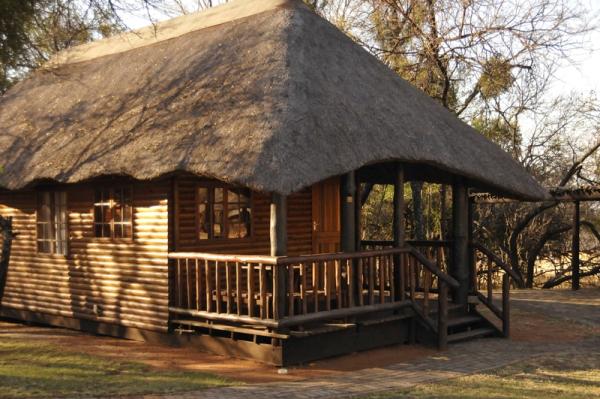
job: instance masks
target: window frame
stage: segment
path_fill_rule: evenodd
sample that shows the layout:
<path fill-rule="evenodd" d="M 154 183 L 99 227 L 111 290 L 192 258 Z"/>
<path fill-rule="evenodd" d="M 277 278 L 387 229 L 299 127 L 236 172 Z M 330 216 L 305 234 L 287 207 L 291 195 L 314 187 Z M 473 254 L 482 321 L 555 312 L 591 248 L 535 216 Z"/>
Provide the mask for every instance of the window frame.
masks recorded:
<path fill-rule="evenodd" d="M 35 221 L 35 242 L 36 248 L 35 250 L 37 255 L 49 256 L 66 257 L 70 255 L 70 231 L 69 218 L 68 195 L 67 191 L 63 189 L 42 189 L 36 192 Z M 54 206 L 50 208 L 50 222 L 40 221 L 41 198 L 47 194 L 50 195 Z M 64 222 L 56 221 L 56 194 L 64 194 Z M 40 238 L 39 229 L 40 224 L 47 224 L 51 225 L 54 231 L 54 239 Z M 59 240 L 57 235 L 60 230 L 60 225 L 64 226 L 64 252 L 57 252 Z M 40 250 L 40 242 L 49 242 L 54 249 L 47 252 Z"/>
<path fill-rule="evenodd" d="M 92 213 L 92 240 L 110 242 L 134 242 L 134 217 L 135 213 L 134 198 L 134 189 L 133 185 L 121 184 L 107 185 L 93 187 L 93 198 L 91 211 Z M 128 222 L 121 221 L 116 223 L 122 226 L 129 224 L 131 228 L 131 237 L 115 237 L 115 220 L 114 216 L 115 192 L 118 190 L 128 190 L 129 192 L 131 212 L 131 220 Z M 103 197 L 101 202 L 96 202 L 96 195 L 98 191 L 108 191 L 109 195 L 108 200 L 108 205 L 111 212 L 111 218 L 109 223 L 98 223 L 96 220 L 96 204 L 103 204 L 106 202 Z M 97 225 L 109 225 L 110 233 L 110 237 L 98 236 L 96 234 L 96 229 Z"/>
<path fill-rule="evenodd" d="M 195 240 L 197 244 L 220 242 L 248 241 L 254 239 L 254 225 L 255 219 L 254 215 L 255 211 L 254 206 L 254 192 L 248 188 L 235 186 L 225 183 L 210 181 L 205 181 L 195 184 L 194 193 L 195 230 Z M 220 188 L 224 190 L 223 205 L 223 214 L 227 216 L 229 202 L 228 200 L 229 190 L 239 188 L 248 190 L 249 196 L 248 206 L 250 210 L 250 225 L 249 234 L 245 237 L 228 238 L 225 233 L 222 237 L 210 237 L 211 233 L 209 231 L 209 237 L 205 239 L 200 239 L 200 227 L 201 227 L 199 211 L 199 188 L 204 188 L 214 193 L 214 188 Z M 214 199 L 211 203 L 209 199 L 207 213 L 211 219 L 209 225 L 213 226 Z M 228 217 L 224 218 L 225 223 L 224 232 L 228 234 L 229 228 Z M 215 194 L 209 194 L 209 198 L 213 198 Z"/>

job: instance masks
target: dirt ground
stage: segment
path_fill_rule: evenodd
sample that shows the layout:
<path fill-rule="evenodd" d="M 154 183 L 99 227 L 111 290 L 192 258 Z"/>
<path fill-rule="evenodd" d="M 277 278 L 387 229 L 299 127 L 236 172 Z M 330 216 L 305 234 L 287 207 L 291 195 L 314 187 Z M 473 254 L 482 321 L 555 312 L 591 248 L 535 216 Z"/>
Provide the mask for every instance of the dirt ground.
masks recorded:
<path fill-rule="evenodd" d="M 251 383 L 285 381 L 297 381 L 313 377 L 325 377 L 368 368 L 384 367 L 391 364 L 406 362 L 435 353 L 435 349 L 416 345 L 399 345 L 318 361 L 299 367 L 288 368 L 287 374 L 280 374 L 278 368 L 251 361 L 228 358 L 183 348 L 176 348 L 108 337 L 95 336 L 59 328 L 27 325 L 8 321 L 0 321 L 0 335 L 31 340 L 38 339 L 63 347 L 67 350 L 130 360 L 147 364 L 154 367 L 175 370 L 187 370 L 204 371 L 240 381 Z M 600 335 L 600 289 L 594 288 L 574 292 L 566 290 L 545 291 L 537 290 L 512 291 L 511 310 L 512 340 L 524 342 L 554 342 L 577 341 L 591 336 Z"/>

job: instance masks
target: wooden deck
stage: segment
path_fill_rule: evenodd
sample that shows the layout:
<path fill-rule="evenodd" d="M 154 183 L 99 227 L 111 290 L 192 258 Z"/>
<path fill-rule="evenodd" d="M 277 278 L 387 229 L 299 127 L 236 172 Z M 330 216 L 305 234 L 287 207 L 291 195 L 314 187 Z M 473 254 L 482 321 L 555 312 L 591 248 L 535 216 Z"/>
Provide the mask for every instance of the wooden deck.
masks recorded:
<path fill-rule="evenodd" d="M 418 250 L 413 245 L 395 249 L 377 242 L 378 249 L 349 253 L 322 254 L 290 257 L 211 254 L 207 253 L 170 253 L 170 330 L 199 345 L 206 345 L 211 337 L 245 347 L 236 355 L 283 365 L 403 342 L 421 341 L 435 344 L 442 350 L 451 342 L 488 335 L 508 335 L 509 323 L 508 294 L 510 273 L 505 272 L 497 260 L 482 247 L 473 245 L 488 261 L 480 264 L 488 268 L 479 274 L 480 278 L 492 280 L 498 272 L 504 272 L 503 287 L 505 291 L 502 308 L 493 303 L 489 289 L 484 293 L 473 291 L 469 305 L 454 305 L 450 299 L 448 291 L 459 284 L 443 270 L 446 244 L 414 243 L 415 245 L 428 246 L 428 250 Z M 486 305 L 501 320 L 503 333 L 475 310 L 478 304 Z"/>

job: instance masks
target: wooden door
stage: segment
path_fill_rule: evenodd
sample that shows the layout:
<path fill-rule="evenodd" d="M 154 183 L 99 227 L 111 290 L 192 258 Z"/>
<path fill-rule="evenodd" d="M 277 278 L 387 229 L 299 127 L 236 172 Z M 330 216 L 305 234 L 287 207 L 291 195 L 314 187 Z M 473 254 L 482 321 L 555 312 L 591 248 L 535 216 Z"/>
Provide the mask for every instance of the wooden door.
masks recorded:
<path fill-rule="evenodd" d="M 327 253 L 338 252 L 340 249 L 340 185 L 339 178 L 336 177 L 314 185 L 312 189 L 312 246 L 313 253 Z"/>

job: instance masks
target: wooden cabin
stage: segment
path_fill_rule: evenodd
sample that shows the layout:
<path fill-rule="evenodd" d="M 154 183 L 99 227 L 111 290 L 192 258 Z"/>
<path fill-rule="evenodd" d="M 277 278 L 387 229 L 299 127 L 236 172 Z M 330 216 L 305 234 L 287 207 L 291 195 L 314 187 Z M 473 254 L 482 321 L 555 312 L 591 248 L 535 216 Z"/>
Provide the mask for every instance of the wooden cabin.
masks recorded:
<path fill-rule="evenodd" d="M 7 219 L 0 275 L 0 316 L 129 338 L 153 340 L 283 365 L 403 342 L 428 342 L 444 348 L 448 342 L 509 332 L 509 280 L 517 277 L 499 258 L 474 240 L 470 231 L 469 189 L 515 199 L 539 199 L 548 196 L 535 180 L 507 154 L 401 78 L 326 21 L 296 0 L 237 0 L 205 12 L 174 19 L 154 27 L 73 48 L 62 53 L 0 98 L 0 215 Z M 419 242 L 405 240 L 404 183 L 413 180 L 452 184 L 453 222 L 451 241 Z M 366 242 L 360 239 L 362 192 L 366 183 L 394 185 L 394 241 Z M 503 274 L 503 303 L 493 302 L 490 284 L 483 288 L 474 280 L 491 279 Z M 477 307 L 490 309 L 494 319 L 483 318 Z"/>

